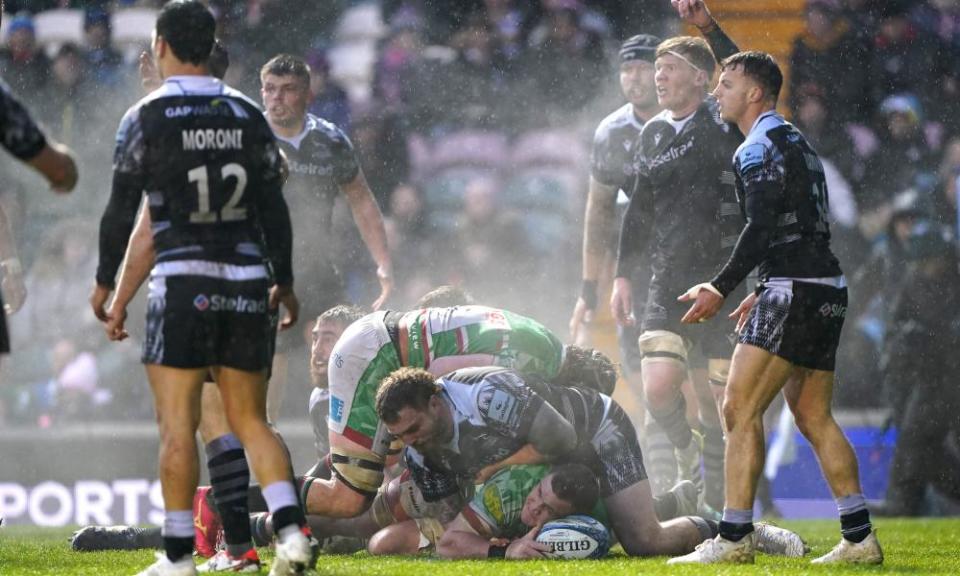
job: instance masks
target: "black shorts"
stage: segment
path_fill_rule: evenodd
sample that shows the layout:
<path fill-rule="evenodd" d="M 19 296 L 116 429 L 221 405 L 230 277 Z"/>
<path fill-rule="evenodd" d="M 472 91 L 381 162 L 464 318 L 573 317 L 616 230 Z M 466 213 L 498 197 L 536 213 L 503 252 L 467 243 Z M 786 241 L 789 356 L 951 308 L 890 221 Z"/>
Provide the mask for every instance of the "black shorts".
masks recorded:
<path fill-rule="evenodd" d="M 703 359 L 720 359 L 729 360 L 732 356 L 735 340 L 735 324 L 726 317 L 739 305 L 746 292 L 742 289 L 736 290 L 728 296 L 721 311 L 710 321 L 696 324 L 685 324 L 680 321 L 691 306 L 692 302 L 678 302 L 677 298 L 698 282 L 703 282 L 703 277 L 698 281 L 660 283 L 655 276 L 650 285 L 642 323 L 642 332 L 663 330 L 677 334 L 684 340 L 688 350 L 698 351 Z"/>
<path fill-rule="evenodd" d="M 606 417 L 593 437 L 591 442 L 599 457 L 602 467 L 602 472 L 599 477 L 600 495 L 605 498 L 617 493 L 647 478 L 641 450 L 632 421 L 618 404 L 612 400 Z"/>
<path fill-rule="evenodd" d="M 846 287 L 838 288 L 833 286 L 794 280 L 780 280 L 766 283 L 752 309 L 746 325 L 739 336 L 740 343 L 756 346 L 785 359 L 794 365 L 816 370 L 833 371 L 842 328 L 847 310 L 848 296 Z"/>
<path fill-rule="evenodd" d="M 237 281 L 201 276 L 176 275 L 151 277 L 147 308 L 146 336 L 143 348 L 142 361 L 146 364 L 156 364 L 179 368 L 199 368 L 213 366 L 223 366 L 246 371 L 261 371 L 270 365 L 272 335 L 268 313 L 268 281 L 264 279 Z"/>

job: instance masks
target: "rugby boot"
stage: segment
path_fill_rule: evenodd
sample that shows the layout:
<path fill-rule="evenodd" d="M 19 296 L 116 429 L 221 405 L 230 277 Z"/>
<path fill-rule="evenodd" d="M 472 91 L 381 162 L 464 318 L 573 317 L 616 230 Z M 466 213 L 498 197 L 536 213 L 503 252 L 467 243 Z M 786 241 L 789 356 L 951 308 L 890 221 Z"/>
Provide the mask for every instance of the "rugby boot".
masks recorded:
<path fill-rule="evenodd" d="M 171 562 L 164 552 L 156 553 L 156 562 L 135 576 L 195 576 L 197 573 L 196 567 L 191 556 L 187 556 L 176 562 Z"/>
<path fill-rule="evenodd" d="M 221 549 L 211 558 L 199 566 L 196 570 L 201 573 L 208 572 L 230 572 L 253 573 L 259 572 L 261 568 L 261 562 L 256 549 L 252 548 L 240 557 L 232 557 L 226 549 Z"/>
<path fill-rule="evenodd" d="M 298 576 L 304 574 L 307 570 L 311 569 L 316 557 L 311 542 L 312 537 L 309 533 L 309 529 L 292 530 L 280 538 L 275 547 L 275 557 L 272 564 L 269 576 Z"/>
<path fill-rule="evenodd" d="M 143 549 L 138 537 L 147 530 L 133 526 L 118 525 L 116 526 L 87 526 L 75 531 L 71 538 L 71 546 L 74 551 L 134 550 Z"/>
<path fill-rule="evenodd" d="M 873 564 L 877 565 L 882 564 L 884 556 L 874 529 L 862 542 L 857 543 L 841 538 L 840 542 L 827 554 L 812 560 L 812 564 Z"/>
<path fill-rule="evenodd" d="M 725 539 L 719 535 L 712 539 L 708 539 L 696 546 L 694 551 L 684 556 L 671 558 L 667 563 L 672 565 L 679 564 L 702 564 L 725 563 L 750 564 L 754 563 L 755 551 L 756 533 L 752 532 L 736 542 Z"/>
<path fill-rule="evenodd" d="M 799 535 L 789 530 L 762 522 L 754 523 L 756 538 L 756 550 L 766 554 L 793 557 L 802 557 L 811 550 Z"/>
<path fill-rule="evenodd" d="M 677 511 L 676 516 L 678 517 L 694 515 L 698 515 L 698 508 L 699 494 L 696 485 L 692 482 L 688 480 L 681 480 L 668 492 L 674 495 L 677 501 Z"/>

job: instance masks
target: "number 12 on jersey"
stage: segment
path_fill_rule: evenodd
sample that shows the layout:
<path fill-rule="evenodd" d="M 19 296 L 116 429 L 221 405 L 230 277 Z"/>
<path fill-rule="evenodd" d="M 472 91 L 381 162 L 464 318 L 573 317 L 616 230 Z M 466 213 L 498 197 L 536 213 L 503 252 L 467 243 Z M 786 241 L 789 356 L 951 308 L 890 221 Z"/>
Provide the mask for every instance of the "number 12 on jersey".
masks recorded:
<path fill-rule="evenodd" d="M 191 170 L 187 173 L 188 181 L 197 185 L 198 199 L 198 210 L 190 213 L 190 222 L 196 224 L 240 221 L 246 219 L 247 213 L 247 208 L 240 205 L 247 183 L 247 173 L 243 166 L 237 163 L 230 163 L 223 166 L 220 171 L 220 177 L 223 182 L 232 177 L 236 179 L 232 194 L 224 206 L 220 209 L 219 213 L 211 210 L 209 175 L 208 165 L 200 166 Z"/>

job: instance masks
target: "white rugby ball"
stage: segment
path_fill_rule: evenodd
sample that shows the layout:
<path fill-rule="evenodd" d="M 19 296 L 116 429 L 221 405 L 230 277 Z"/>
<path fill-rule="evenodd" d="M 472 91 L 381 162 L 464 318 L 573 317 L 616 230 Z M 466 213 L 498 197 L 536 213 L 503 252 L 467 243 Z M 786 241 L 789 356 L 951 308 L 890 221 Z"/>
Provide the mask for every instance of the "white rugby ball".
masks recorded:
<path fill-rule="evenodd" d="M 550 546 L 552 550 L 551 557 L 566 559 L 576 559 L 599 558 L 607 554 L 610 547 L 610 536 L 606 527 L 594 518 L 584 515 L 573 515 L 546 523 L 537 536 L 536 541 Z"/>

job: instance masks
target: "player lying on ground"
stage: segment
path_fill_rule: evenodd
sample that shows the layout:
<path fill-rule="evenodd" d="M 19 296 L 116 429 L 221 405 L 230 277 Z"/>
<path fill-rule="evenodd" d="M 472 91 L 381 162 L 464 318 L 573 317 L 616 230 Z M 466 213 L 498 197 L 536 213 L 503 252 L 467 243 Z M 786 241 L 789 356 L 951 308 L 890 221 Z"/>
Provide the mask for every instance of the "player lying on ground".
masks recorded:
<path fill-rule="evenodd" d="M 513 464 L 530 464 L 560 461 L 583 464 L 592 470 L 599 482 L 599 492 L 609 517 L 611 530 L 629 555 L 653 555 L 692 550 L 704 535 L 717 533 L 717 524 L 692 515 L 664 522 L 658 520 L 633 426 L 616 401 L 592 389 L 548 385 L 540 378 L 497 367 L 462 369 L 437 379 L 423 369 L 401 368 L 386 378 L 377 393 L 376 410 L 389 432 L 405 442 L 404 460 L 423 501 L 431 503 L 466 501 L 479 471 L 499 470 Z M 779 549 L 804 549 L 799 537 L 785 532 L 777 534 Z M 433 516 L 434 520 L 447 521 L 442 516 Z"/>

